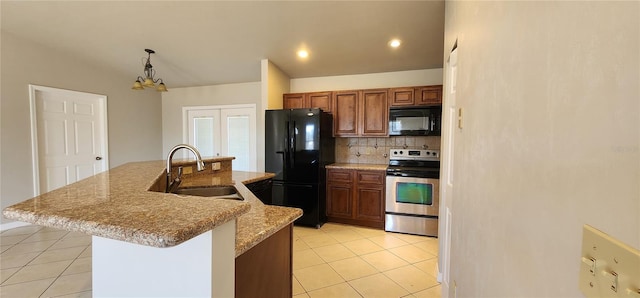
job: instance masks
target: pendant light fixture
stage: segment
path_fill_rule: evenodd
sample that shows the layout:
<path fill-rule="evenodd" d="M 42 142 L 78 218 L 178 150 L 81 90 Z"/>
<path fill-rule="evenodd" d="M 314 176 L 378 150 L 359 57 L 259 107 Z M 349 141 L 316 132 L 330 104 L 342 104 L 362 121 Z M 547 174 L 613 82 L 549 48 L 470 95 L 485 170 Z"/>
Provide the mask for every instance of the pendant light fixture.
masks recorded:
<path fill-rule="evenodd" d="M 155 79 L 155 71 L 152 66 L 150 62 L 150 55 L 155 53 L 155 51 L 150 49 L 144 49 L 148 54 L 144 68 L 144 77 L 139 75 L 137 79 L 134 83 L 132 89 L 137 90 L 143 90 L 145 87 L 154 88 L 159 92 L 166 92 L 168 91 L 166 87 L 161 78 Z M 157 86 L 154 84 L 160 82 Z"/>

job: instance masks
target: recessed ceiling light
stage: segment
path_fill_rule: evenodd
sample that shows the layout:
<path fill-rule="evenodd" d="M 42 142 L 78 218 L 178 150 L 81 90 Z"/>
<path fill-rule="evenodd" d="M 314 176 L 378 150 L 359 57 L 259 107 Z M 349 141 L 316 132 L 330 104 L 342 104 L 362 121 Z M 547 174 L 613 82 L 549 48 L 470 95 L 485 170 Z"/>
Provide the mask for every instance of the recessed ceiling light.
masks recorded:
<path fill-rule="evenodd" d="M 309 54 L 308 51 L 304 50 L 299 50 L 297 53 L 297 55 L 301 58 L 307 58 Z"/>
<path fill-rule="evenodd" d="M 401 42 L 399 39 L 394 39 L 389 42 L 389 46 L 394 47 L 392 48 L 396 48 L 400 46 Z"/>

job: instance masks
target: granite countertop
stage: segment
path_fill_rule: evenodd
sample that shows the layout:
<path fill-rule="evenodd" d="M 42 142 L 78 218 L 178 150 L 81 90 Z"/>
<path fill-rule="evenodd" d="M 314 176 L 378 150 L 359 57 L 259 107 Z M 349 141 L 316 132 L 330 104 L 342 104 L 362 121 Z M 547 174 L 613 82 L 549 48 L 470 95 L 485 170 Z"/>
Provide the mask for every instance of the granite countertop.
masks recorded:
<path fill-rule="evenodd" d="M 368 164 L 348 163 L 336 163 L 328 165 L 327 164 L 326 168 L 331 169 L 342 169 L 363 170 L 369 170 L 386 171 L 388 166 L 387 164 Z"/>
<path fill-rule="evenodd" d="M 195 176 L 185 179 L 181 184 L 182 187 L 186 187 L 216 185 L 234 185 L 240 194 L 251 206 L 248 212 L 237 218 L 236 245 L 236 257 L 242 254 L 287 225 L 291 223 L 302 215 L 302 209 L 270 205 L 266 205 L 255 196 L 244 184 L 261 181 L 276 176 L 271 173 L 261 173 L 237 171 L 233 171 L 230 175 L 226 174 L 214 176 Z M 238 180 L 243 183 L 237 183 Z"/>
<path fill-rule="evenodd" d="M 226 175 L 218 175 L 217 179 L 202 175 L 184 181 L 184 185 L 234 185 L 245 201 L 207 198 L 149 191 L 156 180 L 164 177 L 165 161 L 150 161 L 129 163 L 3 209 L 3 214 L 6 218 L 128 242 L 155 247 L 168 247 L 177 245 L 205 232 L 213 229 L 233 219 L 237 219 L 236 256 L 240 255 L 293 221 L 302 215 L 301 209 L 265 205 L 249 191 L 243 183 L 249 183 L 271 178 L 273 174 L 235 171 Z"/>

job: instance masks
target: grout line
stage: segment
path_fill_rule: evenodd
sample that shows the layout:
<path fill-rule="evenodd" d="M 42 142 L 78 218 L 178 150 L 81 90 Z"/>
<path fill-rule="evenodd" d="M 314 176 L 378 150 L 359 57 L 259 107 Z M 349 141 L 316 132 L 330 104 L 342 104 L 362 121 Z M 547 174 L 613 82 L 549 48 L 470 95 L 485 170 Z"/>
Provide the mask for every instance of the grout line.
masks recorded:
<path fill-rule="evenodd" d="M 376 272 L 359 277 L 350 281 L 341 276 L 329 263 L 346 259 L 353 257 L 339 259 L 328 262 L 320 257 L 323 263 L 317 265 L 327 264 L 339 276 L 343 279 L 343 282 L 338 284 L 346 283 L 349 287 L 361 297 L 366 297 L 350 284 L 350 282 L 377 274 L 381 274 L 388 278 L 384 273 L 399 268 L 406 266 L 412 266 L 423 273 L 428 274 L 415 266 L 417 263 L 439 257 L 435 255 L 431 258 L 414 262 L 409 262 L 389 250 L 401 247 L 412 246 L 429 254 L 435 254 L 429 251 L 414 245 L 428 240 L 415 242 L 405 240 L 393 233 L 378 234 L 374 232 L 370 233 L 367 231 L 380 231 L 375 229 L 330 223 L 327 228 L 316 229 L 300 227 L 294 227 L 293 240 L 297 239 L 308 246 L 308 249 L 317 254 L 316 250 L 331 245 L 337 244 L 341 245 L 354 254 L 358 258 L 374 268 Z M 384 251 L 385 251 L 405 261 L 407 265 L 389 269 L 382 271 L 377 268 L 362 258 L 363 256 Z M 343 244 L 350 242 L 359 240 L 367 240 L 382 248 L 382 250 L 363 254 L 358 254 Z M 385 235 L 389 235 L 405 242 L 404 244 L 390 248 L 386 248 L 370 239 Z M 331 244 L 314 247 L 309 246 L 303 239 L 314 236 L 327 236 L 336 242 Z M 91 247 L 91 243 L 85 246 L 81 253 L 73 258 L 71 262 L 49 285 L 40 295 L 41 296 L 52 287 L 75 262 Z M 53 246 L 61 242 L 70 233 L 65 233 L 49 246 L 40 252 L 28 262 L 7 278 L 7 280 L 31 263 L 45 252 L 50 251 Z M 355 233 L 363 237 L 358 239 L 352 239 L 344 241 L 339 240 L 332 235 L 346 231 Z M 29 234 L 23 234 L 28 236 L 24 239 L 10 246 L 8 249 L 16 245 L 23 243 L 23 241 L 37 233 L 42 233 L 41 228 Z M 298 295 L 304 294 L 309 296 L 309 293 L 299 281 L 296 276 L 292 274 L 292 278 L 296 280 L 304 292 L 299 293 Z M 410 296 L 419 292 L 439 286 L 441 284 L 437 284 L 428 288 L 408 294 Z M 394 283 L 402 289 L 407 290 L 395 281 L 389 278 Z M 88 292 L 83 290 L 82 292 L 65 294 L 70 295 Z M 73 246 L 59 249 L 71 249 L 79 246 Z M 336 285 L 330 285 L 312 291 L 318 290 Z M 52 239 L 42 241 L 49 241 L 54 239 Z M 301 251 L 293 251 L 296 253 Z"/>

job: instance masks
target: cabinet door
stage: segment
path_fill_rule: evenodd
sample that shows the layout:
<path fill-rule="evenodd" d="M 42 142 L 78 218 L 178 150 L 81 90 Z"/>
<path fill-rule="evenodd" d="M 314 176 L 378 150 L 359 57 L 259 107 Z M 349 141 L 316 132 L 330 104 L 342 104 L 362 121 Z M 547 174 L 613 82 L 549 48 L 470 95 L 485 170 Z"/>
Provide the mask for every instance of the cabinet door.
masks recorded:
<path fill-rule="evenodd" d="M 360 119 L 362 124 L 360 136 L 388 136 L 388 117 L 389 112 L 387 100 L 387 89 L 378 89 L 376 90 L 366 90 L 362 91 L 361 106 L 360 105 L 361 115 Z"/>
<path fill-rule="evenodd" d="M 414 105 L 414 99 L 415 89 L 412 87 L 408 88 L 394 88 L 390 89 L 389 93 L 390 101 L 390 106 L 409 106 Z"/>
<path fill-rule="evenodd" d="M 349 219 L 353 217 L 353 187 L 354 183 L 352 170 L 338 169 L 327 169 L 327 215 L 331 217 L 337 217 Z"/>
<path fill-rule="evenodd" d="M 334 120 L 334 136 L 358 136 L 358 114 L 359 104 L 358 106 L 359 95 L 359 91 L 340 91 L 334 93 L 334 106 L 333 110 Z"/>
<path fill-rule="evenodd" d="M 310 93 L 306 94 L 306 102 L 305 107 L 312 108 L 319 108 L 326 112 L 331 113 L 332 111 L 332 92 L 318 92 L 316 93 Z"/>
<path fill-rule="evenodd" d="M 428 86 L 416 88 L 416 96 L 415 105 L 433 105 L 442 104 L 442 85 L 437 85 L 435 86 Z"/>
<path fill-rule="evenodd" d="M 384 224 L 385 188 L 385 183 L 386 173 L 383 171 L 356 171 L 356 181 L 357 189 L 355 197 L 355 219 L 379 223 L 380 227 Z"/>
<path fill-rule="evenodd" d="M 332 217 L 353 218 L 353 188 L 351 184 L 336 183 L 330 182 L 327 185 L 327 215 Z"/>
<path fill-rule="evenodd" d="M 305 106 L 305 97 L 304 93 L 292 93 L 290 94 L 284 94 L 283 97 L 283 109 L 289 109 L 304 108 Z"/>
<path fill-rule="evenodd" d="M 355 210 L 356 212 L 355 219 L 362 220 L 366 220 L 380 222 L 384 220 L 384 188 L 379 186 L 362 185 L 358 185 L 356 205 Z"/>

